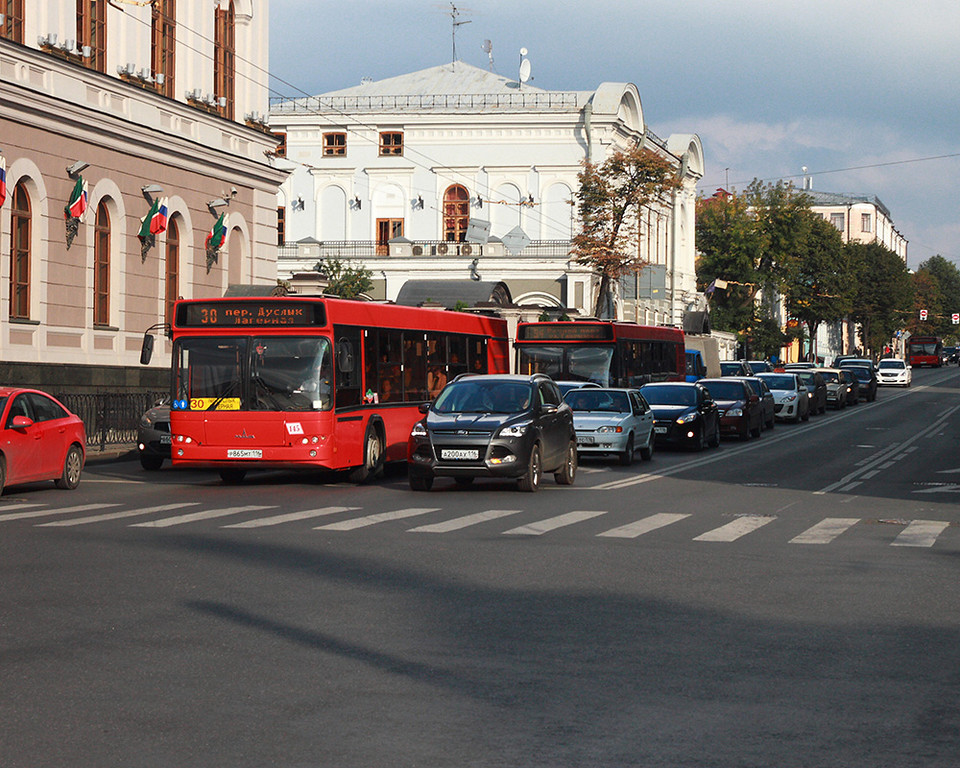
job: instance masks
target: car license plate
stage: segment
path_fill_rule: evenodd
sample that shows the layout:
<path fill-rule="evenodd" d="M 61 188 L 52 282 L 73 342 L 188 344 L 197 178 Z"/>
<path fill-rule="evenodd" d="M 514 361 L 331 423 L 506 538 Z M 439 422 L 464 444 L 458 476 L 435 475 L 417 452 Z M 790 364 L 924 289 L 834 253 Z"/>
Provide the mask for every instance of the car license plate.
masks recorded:
<path fill-rule="evenodd" d="M 595 438 L 592 436 L 577 436 L 577 440 L 578 444 L 585 445 L 591 445 L 595 443 Z"/>
<path fill-rule="evenodd" d="M 262 450 L 258 449 L 227 449 L 227 458 L 232 459 L 257 459 L 262 458 Z"/>
<path fill-rule="evenodd" d="M 655 426 L 654 431 L 658 434 L 666 434 L 668 431 L 668 427 L 664 426 Z"/>
<path fill-rule="evenodd" d="M 160 444 L 172 444 L 172 435 L 168 434 L 162 434 L 159 439 Z"/>
<path fill-rule="evenodd" d="M 479 458 L 479 451 L 476 449 L 441 449 L 441 458 L 447 460 L 475 460 Z"/>

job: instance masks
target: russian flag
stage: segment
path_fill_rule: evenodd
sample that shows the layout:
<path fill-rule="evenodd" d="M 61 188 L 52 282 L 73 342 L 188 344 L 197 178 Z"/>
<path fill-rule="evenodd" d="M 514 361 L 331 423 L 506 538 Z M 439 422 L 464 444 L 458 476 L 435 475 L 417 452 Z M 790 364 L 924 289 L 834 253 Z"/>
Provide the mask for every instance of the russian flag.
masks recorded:
<path fill-rule="evenodd" d="M 150 218 L 150 225 L 149 230 L 154 235 L 162 233 L 167 230 L 168 214 L 167 198 L 162 198 L 155 207 Z"/>
<path fill-rule="evenodd" d="M 5 201 L 6 195 L 6 164 L 4 156 L 0 156 L 0 206 L 2 206 Z"/>

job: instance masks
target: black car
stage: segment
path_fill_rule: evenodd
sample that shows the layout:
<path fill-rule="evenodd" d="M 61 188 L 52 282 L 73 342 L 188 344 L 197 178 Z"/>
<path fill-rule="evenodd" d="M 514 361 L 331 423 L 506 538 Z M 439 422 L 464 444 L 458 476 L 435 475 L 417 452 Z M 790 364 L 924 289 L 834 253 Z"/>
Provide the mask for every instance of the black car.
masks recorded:
<path fill-rule="evenodd" d="M 139 424 L 137 442 L 140 462 L 144 470 L 153 471 L 159 470 L 165 460 L 169 460 L 171 456 L 170 406 L 169 400 L 161 400 L 144 413 Z"/>
<path fill-rule="evenodd" d="M 462 374 L 445 386 L 434 402 L 420 406 L 426 417 L 413 426 L 408 443 L 408 479 L 412 490 L 430 490 L 436 476 L 453 477 L 459 485 L 467 485 L 477 477 L 516 478 L 521 491 L 537 491 L 544 471 L 553 472 L 557 484 L 569 485 L 574 482 L 577 466 L 577 443 L 572 410 L 562 399 L 557 384 L 543 373 L 527 376 Z"/>
<path fill-rule="evenodd" d="M 851 370 L 859 381 L 859 397 L 869 402 L 876 400 L 878 385 L 878 379 L 876 373 L 871 368 L 859 366 L 846 365 L 843 370 Z"/>
<path fill-rule="evenodd" d="M 827 385 L 822 375 L 816 369 L 794 369 L 790 371 L 796 374 L 807 388 L 810 406 L 809 411 L 810 414 L 822 414 L 826 413 L 827 405 Z"/>
<path fill-rule="evenodd" d="M 655 435 L 658 442 L 701 450 L 708 445 L 716 447 L 720 441 L 720 418 L 718 406 L 706 388 L 699 383 L 675 382 L 657 382 L 643 385 L 639 390 L 650 406 L 655 418 Z"/>
<path fill-rule="evenodd" d="M 860 383 L 858 378 L 854 373 L 851 366 L 845 366 L 839 370 L 846 385 L 847 396 L 846 405 L 855 405 L 859 403 L 860 399 Z"/>
<path fill-rule="evenodd" d="M 741 379 L 748 384 L 760 400 L 764 429 L 774 429 L 776 420 L 775 417 L 775 399 L 771 391 L 765 382 L 761 379 L 755 376 L 752 376 Z"/>
<path fill-rule="evenodd" d="M 737 361 L 721 361 L 720 366 L 721 376 L 751 376 L 753 372 L 746 362 L 739 360 Z"/>

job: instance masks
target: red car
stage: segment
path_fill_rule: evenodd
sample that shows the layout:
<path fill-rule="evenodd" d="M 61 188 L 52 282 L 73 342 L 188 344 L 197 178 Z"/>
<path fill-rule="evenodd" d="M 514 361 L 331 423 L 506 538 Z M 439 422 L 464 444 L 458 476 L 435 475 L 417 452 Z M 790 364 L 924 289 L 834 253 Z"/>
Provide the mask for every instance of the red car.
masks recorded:
<path fill-rule="evenodd" d="M 54 479 L 57 488 L 73 489 L 78 486 L 85 459 L 85 428 L 81 419 L 48 394 L 37 390 L 6 387 L 0 387 L 0 495 L 6 486 Z"/>

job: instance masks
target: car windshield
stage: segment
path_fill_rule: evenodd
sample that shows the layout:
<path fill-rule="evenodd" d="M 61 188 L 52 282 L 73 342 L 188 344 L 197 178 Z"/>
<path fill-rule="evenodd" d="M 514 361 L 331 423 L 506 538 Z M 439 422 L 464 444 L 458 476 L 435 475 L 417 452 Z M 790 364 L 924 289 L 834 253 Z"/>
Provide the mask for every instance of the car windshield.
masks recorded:
<path fill-rule="evenodd" d="M 839 375 L 837 371 L 822 371 L 821 375 L 827 383 L 837 383 Z"/>
<path fill-rule="evenodd" d="M 738 362 L 721 362 L 720 367 L 722 374 L 726 375 L 742 373 L 742 365 Z"/>
<path fill-rule="evenodd" d="M 848 366 L 848 369 L 853 372 L 858 379 L 862 381 L 869 381 L 871 378 L 871 371 L 867 368 L 862 367 Z"/>
<path fill-rule="evenodd" d="M 745 379 L 746 383 L 757 396 L 761 396 L 764 394 L 763 390 L 763 386 L 761 380 L 757 379 Z"/>
<path fill-rule="evenodd" d="M 761 372 L 769 370 L 769 364 L 765 361 L 749 361 L 748 365 L 754 373 Z"/>
<path fill-rule="evenodd" d="M 521 382 L 507 382 L 500 380 L 489 380 L 478 378 L 451 383 L 439 395 L 433 407 L 434 411 L 438 413 L 518 413 L 530 407 L 531 399 L 531 385 Z"/>
<path fill-rule="evenodd" d="M 593 411 L 629 413 L 631 409 L 626 392 L 614 392 L 587 388 L 574 390 L 568 393 L 564 399 L 574 411 Z"/>
<path fill-rule="evenodd" d="M 772 390 L 781 390 L 792 391 L 797 389 L 795 376 L 791 375 L 770 375 L 764 376 L 764 380 Z"/>
<path fill-rule="evenodd" d="M 800 380 L 806 385 L 812 387 L 816 387 L 816 375 L 812 372 L 800 372 L 796 374 Z"/>
<path fill-rule="evenodd" d="M 705 384 L 713 399 L 718 400 L 743 400 L 745 395 L 743 384 L 738 381 L 723 382 L 715 381 L 711 381 Z"/>
<path fill-rule="evenodd" d="M 693 386 L 666 385 L 648 386 L 641 387 L 641 393 L 650 405 L 696 405 L 697 401 L 696 391 Z"/>
<path fill-rule="evenodd" d="M 879 361 L 879 370 L 903 370 L 906 366 L 905 362 L 901 360 L 896 360 L 888 359 Z"/>

